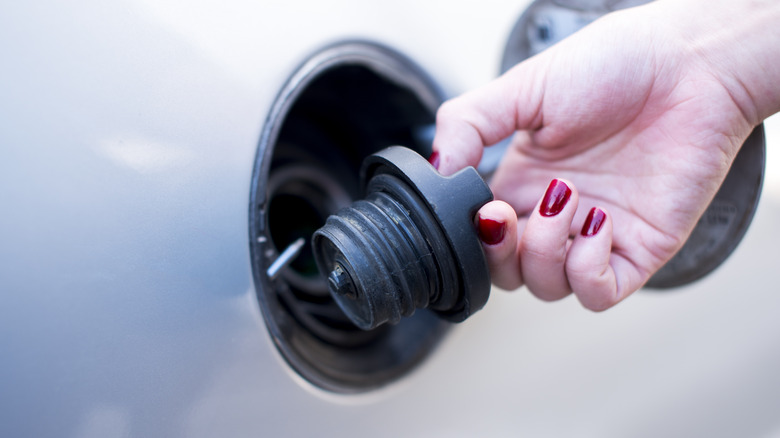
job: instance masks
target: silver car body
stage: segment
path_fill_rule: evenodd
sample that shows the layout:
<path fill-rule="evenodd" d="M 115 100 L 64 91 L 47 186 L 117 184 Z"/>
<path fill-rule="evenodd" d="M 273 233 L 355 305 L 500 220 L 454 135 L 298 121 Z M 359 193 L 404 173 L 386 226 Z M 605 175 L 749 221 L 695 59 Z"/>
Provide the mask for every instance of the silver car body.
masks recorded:
<path fill-rule="evenodd" d="M 767 122 L 769 162 L 763 197 L 754 222 L 739 250 L 719 269 L 698 283 L 675 292 L 640 292 L 609 312 L 595 314 L 582 309 L 573 297 L 554 304 L 533 300 L 525 289 L 510 294 L 495 290 L 485 309 L 452 331 L 432 355 L 409 375 L 382 389 L 358 395 L 338 395 L 313 387 L 289 368 L 272 343 L 259 310 L 251 274 L 246 216 L 252 168 L 261 128 L 275 96 L 297 64 L 322 45 L 347 38 L 367 38 L 391 46 L 417 62 L 452 96 L 495 78 L 508 33 L 527 4 L 523 1 L 490 0 L 481 2 L 223 1 L 138 0 L 57 2 L 47 0 L 4 3 L 0 17 L 0 437 L 421 436 L 644 437 L 672 436 L 743 437 L 780 436 L 780 288 L 777 284 L 780 211 L 780 121 Z"/>

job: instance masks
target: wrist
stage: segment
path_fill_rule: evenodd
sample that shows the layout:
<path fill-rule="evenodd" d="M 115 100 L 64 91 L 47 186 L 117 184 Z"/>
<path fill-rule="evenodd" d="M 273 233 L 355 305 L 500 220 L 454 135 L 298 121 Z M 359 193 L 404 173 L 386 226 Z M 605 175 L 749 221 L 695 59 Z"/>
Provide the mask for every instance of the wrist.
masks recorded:
<path fill-rule="evenodd" d="M 670 17 L 677 17 L 679 32 L 692 56 L 700 57 L 705 65 L 722 84 L 750 124 L 757 125 L 766 118 L 780 110 L 780 27 L 780 0 L 660 0 L 656 3 Z"/>

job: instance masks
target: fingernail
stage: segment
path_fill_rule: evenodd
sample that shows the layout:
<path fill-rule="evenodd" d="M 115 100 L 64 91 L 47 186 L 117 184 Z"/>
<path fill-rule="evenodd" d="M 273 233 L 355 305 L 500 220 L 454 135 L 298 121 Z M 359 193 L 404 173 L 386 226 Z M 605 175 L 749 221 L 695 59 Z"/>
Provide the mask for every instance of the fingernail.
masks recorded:
<path fill-rule="evenodd" d="M 438 151 L 433 151 L 428 160 L 428 161 L 434 168 L 438 170 L 439 169 L 440 161 L 440 157 Z"/>
<path fill-rule="evenodd" d="M 506 231 L 506 224 L 492 219 L 488 219 L 478 216 L 478 233 L 481 240 L 489 245 L 494 245 L 500 243 L 504 238 Z"/>
<path fill-rule="evenodd" d="M 553 179 L 548 187 L 541 205 L 540 208 L 540 214 L 547 217 L 555 216 L 560 213 L 567 203 L 572 193 L 570 188 L 563 182 L 557 179 Z"/>
<path fill-rule="evenodd" d="M 596 235 L 602 227 L 606 219 L 606 213 L 599 208 L 595 207 L 590 210 L 588 215 L 584 223 L 581 233 L 582 236 L 588 237 Z"/>

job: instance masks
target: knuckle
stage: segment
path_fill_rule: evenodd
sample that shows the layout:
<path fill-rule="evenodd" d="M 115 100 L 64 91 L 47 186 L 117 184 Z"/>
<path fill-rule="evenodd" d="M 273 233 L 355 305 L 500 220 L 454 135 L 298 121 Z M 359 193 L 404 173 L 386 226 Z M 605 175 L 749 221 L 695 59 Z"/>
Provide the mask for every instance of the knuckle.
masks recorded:
<path fill-rule="evenodd" d="M 598 313 L 602 312 L 614 306 L 618 302 L 607 299 L 608 300 L 599 300 L 584 302 L 582 302 L 583 307 L 591 311 Z"/>
<path fill-rule="evenodd" d="M 444 123 L 457 117 L 459 113 L 457 102 L 456 100 L 448 100 L 443 103 L 438 109 L 436 114 L 436 118 L 437 124 Z"/>
<path fill-rule="evenodd" d="M 559 264 L 563 265 L 566 259 L 565 248 L 556 245 L 552 246 L 546 240 L 532 239 L 524 239 L 522 249 L 522 258 L 527 259 L 532 259 L 541 261 L 547 264 Z"/>
<path fill-rule="evenodd" d="M 540 285 L 536 285 L 526 284 L 529 290 L 534 296 L 543 301 L 547 302 L 551 302 L 561 300 L 567 296 L 572 292 L 567 288 L 563 287 L 559 288 L 553 288 L 548 285 L 543 287 Z"/>
<path fill-rule="evenodd" d="M 604 283 L 603 278 L 600 276 L 594 278 L 587 284 L 575 289 L 575 293 L 583 307 L 594 312 L 602 312 L 618 304 L 621 300 L 611 287 L 607 287 Z"/>
<path fill-rule="evenodd" d="M 598 268 L 592 264 L 576 258 L 569 258 L 566 262 L 566 269 L 567 275 L 573 282 L 584 282 L 595 275 L 593 274 Z"/>
<path fill-rule="evenodd" d="M 495 276 L 493 280 L 493 284 L 499 288 L 506 291 L 513 291 L 517 289 L 523 285 L 522 281 L 518 273 L 517 275 L 503 275 Z"/>

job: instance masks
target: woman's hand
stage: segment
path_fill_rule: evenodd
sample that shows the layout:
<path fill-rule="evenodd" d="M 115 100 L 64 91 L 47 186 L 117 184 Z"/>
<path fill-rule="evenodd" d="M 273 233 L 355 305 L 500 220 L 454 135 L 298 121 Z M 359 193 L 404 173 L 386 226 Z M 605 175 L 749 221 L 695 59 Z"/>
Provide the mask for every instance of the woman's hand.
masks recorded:
<path fill-rule="evenodd" d="M 745 85 L 739 78 L 749 76 L 729 67 L 727 49 L 735 47 L 731 34 L 713 29 L 714 24 L 707 20 L 697 32 L 684 22 L 697 19 L 696 9 L 721 7 L 725 13 L 735 6 L 729 2 L 660 2 L 608 15 L 541 54 L 522 63 L 489 84 L 445 103 L 438 112 L 434 148 L 440 172 L 447 174 L 479 162 L 483 148 L 514 134 L 513 142 L 490 184 L 498 200 L 484 206 L 479 213 L 479 228 L 495 285 L 510 290 L 525 284 L 539 299 L 556 300 L 574 292 L 584 306 L 593 310 L 606 310 L 639 288 L 679 250 L 718 189 L 743 141 L 760 121 L 777 109 L 778 96 L 754 96 L 761 84 Z M 756 56 L 747 50 L 741 55 Z"/>

